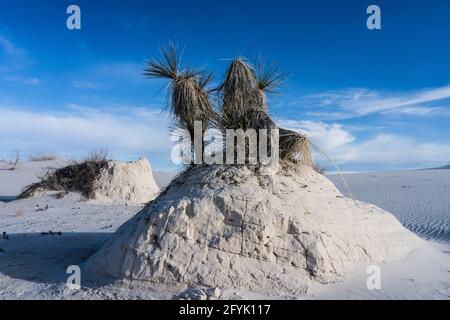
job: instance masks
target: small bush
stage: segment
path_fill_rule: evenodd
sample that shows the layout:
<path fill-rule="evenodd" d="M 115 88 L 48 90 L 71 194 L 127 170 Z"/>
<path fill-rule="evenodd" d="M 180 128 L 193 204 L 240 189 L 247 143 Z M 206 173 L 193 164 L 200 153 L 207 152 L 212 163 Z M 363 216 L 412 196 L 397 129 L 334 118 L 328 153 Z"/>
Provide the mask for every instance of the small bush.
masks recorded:
<path fill-rule="evenodd" d="M 21 160 L 21 157 L 20 152 L 16 151 L 13 160 L 7 160 L 6 162 L 8 165 L 10 167 L 6 169 L 9 170 L 13 171 L 17 169 L 17 167 Z"/>
<path fill-rule="evenodd" d="M 92 198 L 94 188 L 94 184 L 103 169 L 111 159 L 106 151 L 95 151 L 90 153 L 84 160 L 78 161 L 70 161 L 67 166 L 62 168 L 49 170 L 41 179 L 41 181 L 32 184 L 24 188 L 18 198 L 18 199 L 29 198 L 40 192 L 45 191 L 75 192 L 79 192 L 86 198 Z"/>
<path fill-rule="evenodd" d="M 108 150 L 104 149 L 97 149 L 99 150 L 94 150 L 88 153 L 88 154 L 84 159 L 84 161 L 93 162 L 107 162 L 111 160 L 112 160 L 112 158 Z"/>

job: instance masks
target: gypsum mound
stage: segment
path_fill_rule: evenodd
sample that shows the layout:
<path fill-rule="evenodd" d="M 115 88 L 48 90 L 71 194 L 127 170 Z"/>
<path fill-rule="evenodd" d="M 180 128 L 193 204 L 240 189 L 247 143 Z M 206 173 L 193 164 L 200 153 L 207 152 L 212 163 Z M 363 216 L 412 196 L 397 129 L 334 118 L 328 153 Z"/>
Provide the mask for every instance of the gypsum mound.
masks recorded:
<path fill-rule="evenodd" d="M 296 168 L 290 165 L 284 167 L 278 174 L 270 176 L 259 176 L 255 168 L 248 166 L 213 166 L 199 165 L 188 170 L 171 183 L 169 187 L 148 206 L 120 228 L 112 239 L 87 262 L 89 270 L 98 273 L 108 274 L 121 279 L 209 286 L 213 287 L 246 289 L 270 295 L 283 293 L 298 294 L 305 293 L 311 281 L 328 282 L 337 280 L 355 267 L 363 263 L 402 259 L 420 243 L 419 238 L 405 228 L 390 214 L 374 206 L 343 197 L 329 180 L 308 167 Z"/>
<path fill-rule="evenodd" d="M 111 203 L 131 205 L 139 205 L 147 203 L 153 199 L 160 190 L 154 179 L 149 162 L 143 157 L 139 161 L 127 163 L 118 161 L 98 160 L 89 160 L 78 163 L 71 164 L 62 168 L 51 170 L 38 182 L 27 186 L 17 198 L 21 199 L 33 197 L 49 191 L 72 192 L 80 192 L 86 199 L 95 200 L 106 203 Z"/>

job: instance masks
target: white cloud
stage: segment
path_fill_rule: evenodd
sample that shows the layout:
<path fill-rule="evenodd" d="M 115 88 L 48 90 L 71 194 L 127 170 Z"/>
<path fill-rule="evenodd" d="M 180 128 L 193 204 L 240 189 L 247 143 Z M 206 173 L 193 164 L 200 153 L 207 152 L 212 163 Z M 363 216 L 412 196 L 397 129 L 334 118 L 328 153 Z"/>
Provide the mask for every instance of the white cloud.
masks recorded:
<path fill-rule="evenodd" d="M 446 115 L 450 115 L 450 106 L 445 106 L 447 107 L 442 106 L 438 107 L 428 107 L 412 106 L 410 107 L 405 107 L 400 109 L 394 110 L 389 110 L 382 113 L 385 114 L 400 113 L 402 114 L 418 116 L 427 116 Z"/>
<path fill-rule="evenodd" d="M 96 89 L 100 87 L 100 84 L 95 82 L 79 80 L 75 80 L 73 81 L 72 82 L 72 86 L 78 89 Z"/>
<path fill-rule="evenodd" d="M 343 119 L 367 115 L 377 113 L 399 113 L 422 116 L 425 115 L 450 114 L 450 107 L 438 107 L 431 105 L 435 102 L 450 99 L 450 85 L 444 87 L 406 92 L 393 93 L 364 89 L 350 89 L 338 91 L 333 91 L 307 96 L 301 99 L 300 103 L 311 106 L 316 109 L 320 109 L 308 113 L 311 115 L 320 116 L 327 119 Z"/>
<path fill-rule="evenodd" d="M 447 163 L 450 159 L 450 144 L 444 144 L 432 142 L 420 142 L 413 138 L 394 135 L 380 134 L 372 139 L 362 142 L 346 145 L 341 148 L 333 150 L 334 157 L 341 163 L 375 164 L 378 163 L 393 167 L 400 166 L 409 166 L 414 167 L 422 164 L 423 166 L 437 164 L 442 164 Z"/>
<path fill-rule="evenodd" d="M 373 168 L 400 168 L 425 167 L 444 164 L 450 161 L 450 144 L 446 144 L 433 142 L 425 142 L 419 141 L 415 138 L 389 134 L 380 134 L 367 140 L 361 141 L 352 135 L 348 129 L 341 125 L 336 123 L 332 124 L 326 124 L 322 122 L 306 121 L 300 121 L 281 119 L 279 122 L 280 125 L 290 129 L 306 133 L 313 143 L 325 151 L 330 157 L 335 162 L 339 165 L 351 165 L 363 166 Z M 316 154 L 317 159 L 325 163 L 329 161 L 320 152 Z"/>
<path fill-rule="evenodd" d="M 118 108 L 92 108 L 76 105 L 69 105 L 62 111 L 38 111 L 0 106 L 0 136 L 2 140 L 0 152 L 10 152 L 17 149 L 25 153 L 53 152 L 65 155 L 81 155 L 96 148 L 106 148 L 119 158 L 135 158 L 142 155 L 150 156 L 152 163 L 165 162 L 163 166 L 167 167 L 171 165 L 169 158 L 173 144 L 170 140 L 167 115 L 155 110 L 140 107 Z M 315 145 L 325 150 L 338 165 L 347 168 L 397 168 L 428 167 L 447 163 L 450 159 L 450 144 L 422 141 L 415 138 L 396 135 L 380 134 L 366 140 L 360 140 L 352 134 L 348 128 L 338 123 L 329 124 L 321 122 L 281 119 L 277 122 L 282 126 L 307 133 Z M 318 159 L 322 158 L 324 165 L 328 160 L 317 154 Z"/>
<path fill-rule="evenodd" d="M 130 108 L 117 110 L 93 109 L 78 107 L 76 112 L 73 108 L 64 112 L 52 112 L 48 111 L 42 112 L 0 106 L 0 135 L 2 139 L 2 151 L 20 150 L 27 153 L 48 151 L 55 152 L 60 152 L 64 154 L 81 154 L 96 148 L 105 148 L 109 150 L 115 155 L 120 157 L 133 156 L 156 153 L 170 154 L 171 143 L 169 137 L 167 116 L 159 112 L 154 112 L 139 108 Z"/>
<path fill-rule="evenodd" d="M 336 148 L 347 144 L 355 140 L 355 138 L 339 124 L 326 124 L 322 122 L 306 121 L 301 121 L 281 119 L 279 122 L 280 126 L 285 127 L 292 130 L 304 132 L 311 140 L 315 144 L 327 150 L 335 149 Z"/>

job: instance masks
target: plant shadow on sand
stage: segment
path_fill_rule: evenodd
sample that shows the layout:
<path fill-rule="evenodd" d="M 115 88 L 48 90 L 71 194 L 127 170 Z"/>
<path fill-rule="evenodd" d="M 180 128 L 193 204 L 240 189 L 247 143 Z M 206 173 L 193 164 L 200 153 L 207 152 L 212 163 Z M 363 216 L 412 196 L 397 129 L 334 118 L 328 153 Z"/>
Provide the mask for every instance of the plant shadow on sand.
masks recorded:
<path fill-rule="evenodd" d="M 7 240 L 4 239 L 0 240 L 0 274 L 8 277 L 37 283 L 52 284 L 58 284 L 65 283 L 70 275 L 66 271 L 68 266 L 73 265 L 80 266 L 82 285 L 88 287 L 95 287 L 109 284 L 115 280 L 107 277 L 95 277 L 95 281 L 91 281 L 92 277 L 83 273 L 83 263 L 99 249 L 113 234 L 111 233 L 70 233 L 40 233 L 18 234 L 9 234 Z"/>

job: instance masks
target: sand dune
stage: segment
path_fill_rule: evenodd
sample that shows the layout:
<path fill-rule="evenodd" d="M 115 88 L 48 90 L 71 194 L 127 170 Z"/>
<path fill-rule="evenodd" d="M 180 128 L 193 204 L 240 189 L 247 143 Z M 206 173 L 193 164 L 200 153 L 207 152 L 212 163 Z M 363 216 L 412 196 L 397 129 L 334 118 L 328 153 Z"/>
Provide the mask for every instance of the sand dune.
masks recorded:
<path fill-rule="evenodd" d="M 131 287 L 103 278 L 94 278 L 82 273 L 83 290 L 70 292 L 65 285 L 67 265 L 81 264 L 109 239 L 119 226 L 136 214 L 142 207 L 114 205 L 106 205 L 85 201 L 78 194 L 70 194 L 61 200 L 51 195 L 11 202 L 0 202 L 0 237 L 4 231 L 10 236 L 8 240 L 0 239 L 0 299 L 171 299 L 184 288 L 161 286 Z M 449 191 L 450 171 L 440 170 L 346 175 L 356 199 L 372 202 L 393 213 L 407 227 L 421 236 L 441 243 L 428 242 L 410 254 L 404 261 L 384 263 L 380 265 L 382 272 L 382 290 L 368 290 L 366 286 L 366 266 L 362 266 L 340 281 L 333 284 L 313 286 L 306 296 L 283 296 L 269 297 L 250 292 L 227 290 L 222 297 L 232 299 L 266 298 L 325 299 L 394 299 L 421 299 L 425 298 L 450 299 L 450 250 L 448 238 L 449 218 Z M 9 200 L 20 192 L 25 185 L 37 180 L 36 176 L 42 174 L 46 167 L 64 166 L 64 161 L 48 162 L 22 162 L 16 171 L 0 170 L 0 199 Z M 171 174 L 155 174 L 156 181 L 161 188 L 170 180 Z M 331 177 L 340 189 L 345 192 L 338 177 Z"/>

